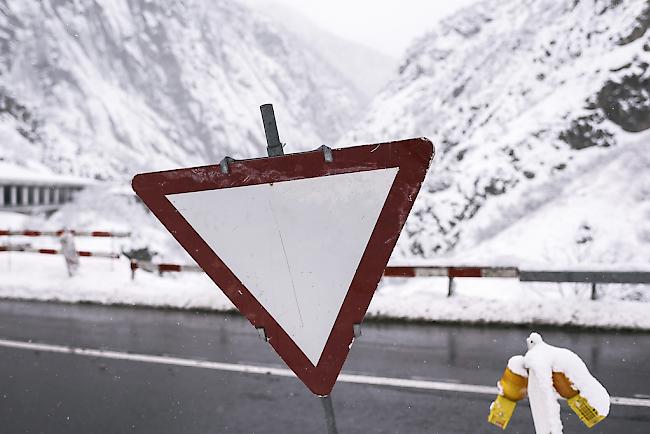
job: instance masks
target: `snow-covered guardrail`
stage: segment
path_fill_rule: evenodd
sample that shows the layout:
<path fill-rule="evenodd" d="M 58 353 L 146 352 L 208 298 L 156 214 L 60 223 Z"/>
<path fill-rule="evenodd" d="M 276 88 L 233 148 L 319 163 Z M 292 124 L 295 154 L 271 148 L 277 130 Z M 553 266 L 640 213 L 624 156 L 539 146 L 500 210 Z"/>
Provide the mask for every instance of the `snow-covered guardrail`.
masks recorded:
<path fill-rule="evenodd" d="M 204 272 L 198 265 L 186 265 L 163 263 L 155 263 L 144 261 L 131 260 L 130 264 L 131 274 L 131 278 L 135 279 L 135 270 L 140 269 L 151 272 L 157 272 L 160 276 L 165 272 Z"/>
<path fill-rule="evenodd" d="M 515 267 L 472 267 L 468 266 L 460 267 L 428 266 L 388 266 L 383 275 L 387 277 L 432 277 L 436 276 L 449 278 L 448 296 L 453 295 L 453 278 L 465 277 L 519 278 L 520 281 L 527 282 L 578 283 L 591 283 L 591 299 L 597 299 L 597 284 L 609 284 L 613 283 L 630 284 L 650 284 L 650 272 L 638 271 L 558 271 L 520 270 Z"/>
<path fill-rule="evenodd" d="M 18 245 L 0 245 L 0 252 L 9 252 L 13 251 L 20 252 L 24 252 L 55 255 L 63 254 L 63 251 L 59 249 L 41 248 L 35 248 L 30 246 Z M 115 259 L 119 259 L 120 255 L 121 254 L 109 252 L 100 252 L 80 251 L 76 251 L 77 255 L 81 257 L 99 257 Z"/>
<path fill-rule="evenodd" d="M 387 266 L 384 272 L 384 276 L 389 277 L 447 277 L 451 278 L 458 277 L 494 277 L 513 278 L 518 277 L 518 269 L 513 267 L 457 267 L 435 266 Z"/>
<path fill-rule="evenodd" d="M 546 271 L 532 270 L 534 271 L 520 270 L 519 275 L 520 281 L 529 282 L 553 282 L 562 283 L 566 282 L 575 283 L 591 283 L 591 299 L 594 300 L 598 298 L 597 289 L 597 284 L 609 284 L 613 283 L 628 284 L 650 284 L 650 272 L 638 271 Z"/>
<path fill-rule="evenodd" d="M 58 237 L 62 235 L 67 231 L 63 230 L 41 231 L 37 230 L 0 230 L 0 236 L 19 236 L 34 237 L 45 236 Z M 131 236 L 130 232 L 93 231 L 80 231 L 70 230 L 72 235 L 80 237 L 90 237 L 113 238 L 126 238 Z"/>
<path fill-rule="evenodd" d="M 650 284 L 650 272 L 638 271 L 556 271 L 520 270 L 516 267 L 449 266 L 386 266 L 384 273 L 384 277 L 400 277 L 404 278 L 425 277 L 448 277 L 448 296 L 453 296 L 454 278 L 517 278 L 521 281 L 527 282 L 576 283 L 591 283 L 591 299 L 597 299 L 597 284 L 609 284 L 613 283 L 630 284 Z M 196 265 L 185 265 L 164 263 L 156 264 L 150 262 L 131 260 L 132 279 L 137 269 L 144 269 L 151 272 L 157 272 L 161 275 L 165 272 L 203 272 L 201 268 Z"/>
<path fill-rule="evenodd" d="M 451 266 L 387 266 L 384 272 L 385 277 L 448 277 L 448 296 L 453 295 L 453 288 L 454 278 L 468 277 L 481 278 L 517 278 L 519 274 L 519 270 L 514 267 L 491 267 L 461 266 L 457 267 Z"/>
<path fill-rule="evenodd" d="M 77 251 L 75 247 L 74 237 L 88 237 L 109 238 L 113 247 L 114 238 L 126 238 L 131 236 L 131 232 L 121 231 L 86 231 L 69 229 L 51 230 L 39 230 L 23 229 L 19 230 L 5 229 L 0 229 L 0 236 L 13 237 L 58 237 L 61 244 L 62 249 L 44 248 L 34 247 L 28 243 L 14 244 L 10 241 L 5 245 L 0 245 L 0 252 L 24 252 L 53 255 L 62 255 L 66 256 L 66 265 L 71 261 L 75 264 L 75 271 L 78 266 L 78 261 L 77 257 L 98 257 L 114 259 L 119 259 L 121 254 L 113 252 L 103 252 Z M 68 273 L 74 274 L 68 266 Z"/>
<path fill-rule="evenodd" d="M 565 282 L 588 283 L 612 283 L 641 284 L 650 283 L 650 272 L 634 271 L 519 271 L 519 277 L 521 281 L 550 282 Z"/>

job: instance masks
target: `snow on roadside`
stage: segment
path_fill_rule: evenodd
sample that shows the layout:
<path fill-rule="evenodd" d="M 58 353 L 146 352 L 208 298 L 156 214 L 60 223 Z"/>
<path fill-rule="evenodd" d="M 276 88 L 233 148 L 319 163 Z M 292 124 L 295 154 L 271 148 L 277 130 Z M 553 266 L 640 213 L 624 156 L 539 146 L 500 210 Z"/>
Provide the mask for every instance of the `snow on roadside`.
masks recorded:
<path fill-rule="evenodd" d="M 650 305 L 644 302 L 613 300 L 590 300 L 584 295 L 562 295 L 551 287 L 539 292 L 531 291 L 528 284 L 523 284 L 514 279 L 457 279 L 457 288 L 453 297 L 446 297 L 447 279 L 416 278 L 418 279 L 385 279 L 375 295 L 369 309 L 369 315 L 376 317 L 399 319 L 477 323 L 529 324 L 612 328 L 650 330 L 650 319 L 647 313 Z M 401 284 L 391 280 L 404 280 Z"/>
<path fill-rule="evenodd" d="M 544 292 L 538 295 L 512 279 L 458 279 L 456 295 L 450 298 L 446 297 L 446 279 L 432 278 L 412 279 L 384 279 L 373 299 L 368 312 L 368 317 L 413 320 L 482 323 L 569 325 L 575 326 L 650 330 L 650 319 L 647 302 L 606 300 L 591 301 L 579 296 L 565 297 L 556 292 L 553 297 Z M 204 273 L 167 274 L 163 277 L 141 271 L 136 272 L 135 280 L 131 280 L 129 262 L 125 260 L 114 261 L 98 258 L 82 258 L 79 274 L 71 279 L 67 277 L 63 257 L 25 253 L 0 254 L 0 298 L 71 302 L 83 302 L 222 311 L 230 311 L 235 308 Z"/>
<path fill-rule="evenodd" d="M 30 253 L 11 253 L 0 256 L 0 298 L 48 301 L 76 302 L 88 302 L 102 304 L 114 304 L 137 305 L 156 307 L 197 308 L 221 311 L 232 310 L 233 306 L 229 301 L 214 285 L 206 275 L 199 273 L 160 277 L 146 272 L 137 272 L 135 280 L 131 280 L 131 273 L 128 260 L 124 259 L 116 261 L 100 258 L 80 258 L 80 266 L 78 274 L 71 278 L 67 277 L 63 256 L 57 255 L 41 255 Z"/>
<path fill-rule="evenodd" d="M 25 223 L 29 218 L 28 216 L 23 214 L 12 212 L 0 212 L 0 226 L 4 229 L 19 230 L 24 228 Z"/>
<path fill-rule="evenodd" d="M 421 278 L 411 279 L 389 278 L 381 282 L 368 311 L 369 317 L 411 320 L 480 323 L 569 325 L 578 326 L 650 330 L 650 317 L 647 313 L 650 300 L 650 285 L 602 285 L 598 287 L 599 301 L 589 301 L 590 289 L 588 285 L 572 284 L 524 284 L 515 279 L 455 279 L 454 297 L 447 298 L 447 278 Z M 118 261 L 96 258 L 81 258 L 80 274 L 72 278 L 67 277 L 63 257 L 25 253 L 2 253 L 0 257 L 0 298 L 119 304 L 225 311 L 234 309 L 231 303 L 215 286 L 209 278 L 201 273 L 169 273 L 162 277 L 138 270 L 134 282 L 130 277 L 129 263 L 124 258 Z M 155 261 L 192 265 L 191 259 L 153 216 L 139 202 L 128 188 L 103 188 L 99 186 L 85 191 L 49 218 L 0 212 L 0 229 L 59 229 L 66 227 L 82 230 L 116 230 L 133 232 L 130 239 L 75 238 L 78 250 L 103 251 L 117 251 L 146 246 L 159 253 Z M 0 244 L 25 242 L 41 248 L 59 248 L 58 238 L 0 237 Z M 456 259 L 449 265 L 460 265 Z"/>

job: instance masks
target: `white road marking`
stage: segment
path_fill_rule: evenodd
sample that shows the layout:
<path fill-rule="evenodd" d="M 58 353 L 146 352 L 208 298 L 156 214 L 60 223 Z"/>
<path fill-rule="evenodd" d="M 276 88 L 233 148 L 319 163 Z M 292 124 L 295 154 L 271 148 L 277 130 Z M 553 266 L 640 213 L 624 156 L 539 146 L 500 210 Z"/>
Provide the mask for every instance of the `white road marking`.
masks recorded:
<path fill-rule="evenodd" d="M 168 365 L 190 367 L 251 374 L 260 374 L 284 377 L 295 377 L 294 373 L 288 369 L 272 367 L 208 361 L 166 356 L 161 356 L 94 349 L 20 341 L 0 339 L 0 347 L 38 351 L 69 354 L 82 356 Z M 492 395 L 497 393 L 497 387 L 446 382 L 410 379 L 353 374 L 340 374 L 338 378 L 339 382 L 392 387 L 470 393 Z M 650 399 L 619 397 L 611 397 L 611 403 L 615 405 L 642 407 L 650 407 Z"/>

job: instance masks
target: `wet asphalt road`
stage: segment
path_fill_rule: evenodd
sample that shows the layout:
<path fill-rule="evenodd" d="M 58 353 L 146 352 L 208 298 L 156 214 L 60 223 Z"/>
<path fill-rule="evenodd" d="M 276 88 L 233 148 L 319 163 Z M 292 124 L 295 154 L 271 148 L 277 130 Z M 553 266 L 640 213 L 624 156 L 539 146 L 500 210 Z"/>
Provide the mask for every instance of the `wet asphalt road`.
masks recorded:
<path fill-rule="evenodd" d="M 0 347 L 0 433 L 326 433 L 322 404 L 297 379 L 127 361 Z M 282 362 L 246 321 L 236 315 L 231 315 L 77 305 L 0 301 L 0 338 L 206 360 L 280 367 Z M 524 339 L 531 330 L 519 328 L 447 326 L 365 322 L 362 337 L 356 341 L 343 371 L 388 377 L 410 378 L 493 386 L 499 378 L 509 356 L 525 352 Z M 502 431 L 486 423 L 486 417 L 492 396 L 470 393 L 417 390 L 379 386 L 339 383 L 332 394 L 340 434 L 363 433 L 497 433 Z M 542 334 L 550 344 L 569 347 L 578 353 L 613 396 L 650 398 L 650 334 L 541 329 Z M 565 433 L 609 433 L 646 434 L 650 432 L 650 407 L 613 406 L 609 418 L 589 431 L 563 402 L 562 411 Z M 528 403 L 520 402 L 506 433 L 534 433 Z"/>

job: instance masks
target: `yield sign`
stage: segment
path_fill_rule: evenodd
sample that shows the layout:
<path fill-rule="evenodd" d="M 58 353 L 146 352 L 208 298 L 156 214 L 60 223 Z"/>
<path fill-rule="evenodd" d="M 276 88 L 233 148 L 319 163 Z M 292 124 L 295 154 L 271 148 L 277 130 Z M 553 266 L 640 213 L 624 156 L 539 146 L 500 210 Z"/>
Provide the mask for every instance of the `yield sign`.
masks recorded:
<path fill-rule="evenodd" d="M 343 365 L 354 337 L 353 326 L 361 322 L 418 192 L 433 155 L 433 145 L 426 139 L 411 139 L 402 141 L 231 162 L 225 170 L 216 165 L 140 174 L 133 179 L 133 188 L 155 215 L 249 321 L 257 328 L 263 328 L 268 341 L 286 363 L 314 394 L 329 395 Z"/>

